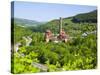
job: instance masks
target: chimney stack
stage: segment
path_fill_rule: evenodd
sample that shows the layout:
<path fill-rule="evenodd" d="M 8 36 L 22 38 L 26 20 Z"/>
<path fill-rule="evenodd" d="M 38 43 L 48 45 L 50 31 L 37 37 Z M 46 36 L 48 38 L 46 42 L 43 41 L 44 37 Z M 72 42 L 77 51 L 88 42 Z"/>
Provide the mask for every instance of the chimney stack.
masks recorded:
<path fill-rule="evenodd" d="M 59 34 L 62 30 L 62 18 L 60 16 L 60 20 L 59 29 Z"/>

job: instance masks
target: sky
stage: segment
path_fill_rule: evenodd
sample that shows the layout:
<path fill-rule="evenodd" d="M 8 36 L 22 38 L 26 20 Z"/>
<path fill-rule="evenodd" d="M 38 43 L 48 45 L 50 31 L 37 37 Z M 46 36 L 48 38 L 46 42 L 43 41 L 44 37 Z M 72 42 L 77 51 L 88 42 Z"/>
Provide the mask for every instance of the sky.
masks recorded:
<path fill-rule="evenodd" d="M 14 7 L 13 5 L 14 9 L 14 17 L 19 18 L 27 19 L 32 20 L 34 20 L 42 22 L 45 21 L 43 22 L 48 21 L 55 19 L 59 19 L 57 18 L 62 17 L 64 18 L 76 15 L 82 13 L 86 13 L 97 9 L 97 7 L 95 6 L 79 5 L 62 4 L 48 3 L 42 3 L 30 2 L 16 1 L 14 3 Z"/>

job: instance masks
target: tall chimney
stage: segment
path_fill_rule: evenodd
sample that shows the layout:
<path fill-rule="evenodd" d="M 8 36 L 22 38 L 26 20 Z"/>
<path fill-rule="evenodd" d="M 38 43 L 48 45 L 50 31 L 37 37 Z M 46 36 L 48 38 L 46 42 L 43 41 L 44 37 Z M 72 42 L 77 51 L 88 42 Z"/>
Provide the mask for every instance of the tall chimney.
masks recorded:
<path fill-rule="evenodd" d="M 60 16 L 60 20 L 59 29 L 59 34 L 61 32 L 62 28 L 62 18 Z"/>

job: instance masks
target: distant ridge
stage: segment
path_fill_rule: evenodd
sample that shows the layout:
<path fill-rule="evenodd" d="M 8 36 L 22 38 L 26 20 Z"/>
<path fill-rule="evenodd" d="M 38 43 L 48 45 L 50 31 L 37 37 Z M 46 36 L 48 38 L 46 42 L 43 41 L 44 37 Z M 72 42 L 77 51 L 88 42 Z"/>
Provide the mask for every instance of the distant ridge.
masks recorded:
<path fill-rule="evenodd" d="M 21 18 L 12 18 L 12 21 L 13 19 L 16 24 L 17 22 L 17 25 L 25 27 L 32 26 L 40 25 L 44 23 L 45 22 L 39 22 L 34 20 L 30 20 Z"/>

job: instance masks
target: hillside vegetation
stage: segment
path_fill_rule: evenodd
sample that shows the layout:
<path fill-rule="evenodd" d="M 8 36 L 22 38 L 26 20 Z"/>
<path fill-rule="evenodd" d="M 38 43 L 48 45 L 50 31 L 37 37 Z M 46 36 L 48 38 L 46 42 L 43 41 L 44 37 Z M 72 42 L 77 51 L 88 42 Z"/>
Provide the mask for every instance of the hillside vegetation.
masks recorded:
<path fill-rule="evenodd" d="M 83 14 L 79 14 L 73 17 L 72 21 L 75 22 L 91 22 L 96 23 L 97 21 L 97 10 L 94 10 L 94 11 L 87 13 Z"/>

